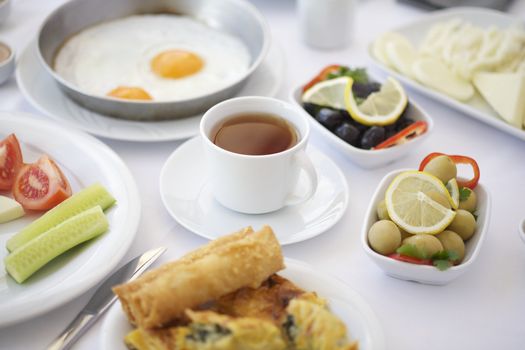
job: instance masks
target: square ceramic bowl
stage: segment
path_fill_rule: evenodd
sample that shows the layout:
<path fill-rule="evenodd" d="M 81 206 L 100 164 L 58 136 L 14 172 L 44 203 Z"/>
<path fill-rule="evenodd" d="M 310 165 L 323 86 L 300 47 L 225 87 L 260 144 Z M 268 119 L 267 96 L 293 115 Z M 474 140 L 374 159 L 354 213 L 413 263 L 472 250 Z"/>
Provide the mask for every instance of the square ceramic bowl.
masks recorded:
<path fill-rule="evenodd" d="M 519 233 L 520 237 L 525 244 L 525 219 L 521 221 L 519 227 Z"/>
<path fill-rule="evenodd" d="M 433 121 L 425 111 L 409 99 L 409 104 L 405 113 L 407 117 L 417 121 L 422 120 L 427 121 L 427 131 L 423 134 L 415 138 L 404 144 L 385 149 L 377 150 L 364 150 L 351 145 L 338 137 L 312 117 L 302 106 L 301 98 L 302 92 L 302 86 L 299 86 L 292 91 L 290 98 L 291 102 L 296 105 L 309 120 L 314 130 L 324 136 L 325 139 L 331 146 L 347 156 L 352 162 L 363 168 L 376 168 L 392 162 L 404 156 L 409 152 L 415 149 L 430 136 L 433 130 Z"/>
<path fill-rule="evenodd" d="M 477 216 L 477 228 L 472 238 L 465 242 L 465 256 L 462 263 L 452 267 L 444 271 L 439 270 L 433 266 L 412 264 L 395 260 L 386 256 L 379 254 L 372 250 L 368 243 L 367 235 L 372 224 L 378 221 L 376 212 L 376 208 L 379 202 L 384 198 L 386 190 L 394 178 L 403 171 L 414 169 L 403 169 L 396 170 L 388 174 L 383 178 L 372 197 L 367 210 L 361 234 L 361 241 L 366 254 L 387 274 L 393 277 L 400 279 L 434 285 L 442 285 L 447 284 L 467 271 L 475 261 L 478 255 L 486 234 L 489 223 L 491 210 L 491 202 L 489 194 L 482 184 L 478 184 L 474 190 L 477 196 L 478 203 L 478 207 L 476 211 Z"/>

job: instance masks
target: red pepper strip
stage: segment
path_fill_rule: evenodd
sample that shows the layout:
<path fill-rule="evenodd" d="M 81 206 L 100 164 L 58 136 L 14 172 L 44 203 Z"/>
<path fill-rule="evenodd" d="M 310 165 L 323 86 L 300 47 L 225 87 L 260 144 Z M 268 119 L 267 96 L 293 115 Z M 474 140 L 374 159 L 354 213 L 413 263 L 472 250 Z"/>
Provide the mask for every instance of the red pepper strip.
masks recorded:
<path fill-rule="evenodd" d="M 407 142 L 413 138 L 418 136 L 424 133 L 427 129 L 428 124 L 424 121 L 418 121 L 403 129 L 394 135 L 372 148 L 376 150 L 387 148 L 398 145 L 403 144 Z"/>
<path fill-rule="evenodd" d="M 432 261 L 429 259 L 421 259 L 404 255 L 398 253 L 394 253 L 387 256 L 389 257 L 396 260 L 409 263 L 421 265 L 432 265 Z"/>
<path fill-rule="evenodd" d="M 421 161 L 419 168 L 419 171 L 423 171 L 423 170 L 430 161 L 438 156 L 442 155 L 446 155 L 444 153 L 434 152 L 429 154 Z"/>
<path fill-rule="evenodd" d="M 455 164 L 466 164 L 471 166 L 474 174 L 473 178 L 469 180 L 458 180 L 458 187 L 467 187 L 473 190 L 477 185 L 479 181 L 480 175 L 480 170 L 478 165 L 476 161 L 472 158 L 466 156 L 456 155 L 451 155 L 449 156 Z"/>
<path fill-rule="evenodd" d="M 330 73 L 332 73 L 336 72 L 340 69 L 341 65 L 330 65 L 320 70 L 322 71 L 303 87 L 303 92 L 307 91 L 310 88 L 316 84 L 326 79 Z"/>
<path fill-rule="evenodd" d="M 473 178 L 469 180 L 458 180 L 458 187 L 467 187 L 473 190 L 477 185 L 479 181 L 480 175 L 480 170 L 478 165 L 476 161 L 472 158 L 466 156 L 458 155 L 447 155 L 455 164 L 467 164 L 471 166 L 474 174 Z M 442 155 L 446 155 L 437 151 L 426 156 L 421 163 L 419 167 L 419 171 L 423 171 L 428 162 L 436 157 Z"/>

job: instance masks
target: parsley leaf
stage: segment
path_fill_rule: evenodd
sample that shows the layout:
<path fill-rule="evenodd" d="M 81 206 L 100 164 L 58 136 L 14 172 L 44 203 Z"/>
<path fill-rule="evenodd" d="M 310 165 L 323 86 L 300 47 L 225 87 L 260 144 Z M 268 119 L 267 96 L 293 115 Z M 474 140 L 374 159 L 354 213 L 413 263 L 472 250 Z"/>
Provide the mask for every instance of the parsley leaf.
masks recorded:
<path fill-rule="evenodd" d="M 355 83 L 367 83 L 369 82 L 369 78 L 365 68 L 359 68 L 353 69 L 348 67 L 342 66 L 341 66 L 338 71 L 331 73 L 327 76 L 327 79 L 333 79 L 345 76 L 351 77 Z"/>
<path fill-rule="evenodd" d="M 434 254 L 432 257 L 432 261 L 433 265 L 441 271 L 443 271 L 453 266 L 453 262 L 459 258 L 459 256 L 455 251 L 449 250 L 444 250 Z"/>
<path fill-rule="evenodd" d="M 459 255 L 455 252 L 457 251 L 449 250 L 444 250 L 436 253 L 432 256 L 432 260 L 451 260 L 453 261 L 458 259 L 459 257 Z"/>
<path fill-rule="evenodd" d="M 460 197 L 460 201 L 465 201 L 470 197 L 472 190 L 466 187 L 462 187 L 459 192 Z"/>
<path fill-rule="evenodd" d="M 449 260 L 445 260 L 440 259 L 436 260 L 433 260 L 433 265 L 441 271 L 442 271 L 446 270 L 452 266 L 452 264 Z"/>
<path fill-rule="evenodd" d="M 410 244 L 402 244 L 396 251 L 397 253 L 403 255 L 419 259 L 427 259 L 428 257 L 425 253 L 414 245 Z"/>

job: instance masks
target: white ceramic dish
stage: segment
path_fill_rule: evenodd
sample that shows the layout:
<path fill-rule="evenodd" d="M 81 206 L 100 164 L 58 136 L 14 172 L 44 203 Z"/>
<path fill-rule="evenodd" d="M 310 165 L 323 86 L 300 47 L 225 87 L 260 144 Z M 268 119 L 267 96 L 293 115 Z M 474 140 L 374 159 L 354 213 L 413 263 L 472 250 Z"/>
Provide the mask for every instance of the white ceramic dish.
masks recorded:
<path fill-rule="evenodd" d="M 520 222 L 518 230 L 519 232 L 520 237 L 523 241 L 525 244 L 525 219 Z"/>
<path fill-rule="evenodd" d="M 514 25 L 523 25 L 519 18 L 491 9 L 460 7 L 433 12 L 412 23 L 396 28 L 392 28 L 390 31 L 398 32 L 406 37 L 416 46 L 421 42 L 431 27 L 438 22 L 446 21 L 455 18 L 460 18 L 480 26 L 487 28 L 491 26 L 502 27 L 508 27 Z M 484 100 L 480 95 L 476 93 L 472 100 L 466 103 L 459 101 L 425 86 L 414 80 L 386 66 L 373 56 L 371 43 L 368 49 L 368 54 L 376 65 L 389 74 L 399 80 L 405 85 L 418 92 L 468 115 L 473 118 L 488 124 L 502 131 L 524 140 L 525 140 L 525 130 L 517 128 L 507 123 L 502 119 L 498 115 Z"/>
<path fill-rule="evenodd" d="M 20 55 L 17 66 L 16 75 L 19 88 L 27 100 L 36 108 L 47 116 L 63 125 L 83 130 L 97 136 L 118 140 L 142 142 L 152 142 L 185 139 L 198 134 L 200 120 L 202 115 L 169 121 L 150 122 L 123 120 L 106 116 L 93 112 L 78 105 L 68 98 L 58 87 L 39 62 L 36 43 L 32 42 Z M 236 96 L 260 95 L 265 96 L 273 96 L 277 93 L 282 81 L 285 64 L 284 57 L 280 48 L 273 43 L 266 57 L 241 90 Z"/>
<path fill-rule="evenodd" d="M 301 98 L 302 92 L 302 85 L 295 88 L 290 95 L 290 99 L 309 119 L 314 130 L 324 136 L 324 138 L 331 146 L 347 156 L 353 162 L 359 166 L 365 168 L 376 168 L 392 162 L 406 155 L 407 153 L 416 148 L 429 137 L 433 130 L 433 122 L 431 117 L 422 109 L 410 100 L 406 116 L 414 120 L 423 120 L 427 122 L 427 131 L 423 134 L 415 138 L 404 144 L 380 150 L 365 150 L 353 146 L 338 137 L 312 117 L 302 106 Z M 381 81 L 373 77 L 375 81 Z"/>
<path fill-rule="evenodd" d="M 286 268 L 278 274 L 289 279 L 303 289 L 315 291 L 322 297 L 328 300 L 331 310 L 345 322 L 350 338 L 359 340 L 359 350 L 384 350 L 386 346 L 382 328 L 373 311 L 363 298 L 350 287 L 336 278 L 321 272 L 317 271 L 310 266 L 302 262 L 290 259 L 285 259 Z M 103 350 L 126 350 L 123 341 L 124 336 L 132 329 L 121 309 L 121 305 L 118 301 L 109 311 L 105 319 L 100 333 L 99 348 Z"/>
<path fill-rule="evenodd" d="M 60 166 L 69 180 L 74 193 L 95 182 L 102 183 L 117 200 L 117 204 L 106 212 L 111 228 L 101 236 L 56 258 L 21 285 L 17 284 L 4 270 L 3 261 L 8 252 L 4 248 L 7 240 L 15 233 L 36 218 L 39 214 L 32 214 L 11 222 L 0 225 L 0 326 L 4 326 L 36 316 L 66 303 L 98 283 L 117 265 L 128 249 L 134 238 L 140 216 L 140 200 L 137 188 L 130 172 L 121 159 L 103 143 L 90 136 L 76 131 L 63 128 L 18 112 L 8 113 L 1 112 L 0 117 L 0 140 L 11 133 L 15 133 L 20 142 L 25 162 L 33 162 L 44 153 L 49 154 Z"/>
<path fill-rule="evenodd" d="M 256 229 L 266 224 L 271 224 L 281 245 L 299 242 L 316 236 L 326 231 L 338 222 L 346 211 L 349 199 L 346 180 L 340 169 L 327 157 L 309 147 L 307 153 L 311 159 L 318 174 L 318 187 L 313 197 L 303 203 L 293 206 L 286 207 L 272 213 L 251 215 L 238 213 L 224 207 L 214 199 L 207 179 L 208 173 L 204 155 L 204 150 L 201 137 L 195 137 L 181 145 L 170 155 L 164 165 L 160 175 L 160 194 L 164 205 L 172 217 L 184 227 L 200 236 L 210 239 L 219 238 L 223 232 L 231 232 L 250 225 Z M 306 179 L 304 184 L 299 182 L 299 188 L 305 188 L 307 184 Z"/>
<path fill-rule="evenodd" d="M 367 254 L 384 272 L 393 277 L 405 280 L 418 282 L 426 284 L 439 285 L 447 284 L 467 271 L 475 261 L 479 253 L 485 237 L 489 225 L 491 210 L 491 200 L 488 192 L 482 184 L 478 184 L 475 189 L 478 201 L 478 207 L 476 211 L 477 216 L 477 227 L 474 236 L 465 243 L 465 256 L 463 262 L 444 271 L 439 270 L 433 266 L 419 265 L 397 261 L 393 259 L 379 254 L 372 250 L 368 243 L 367 235 L 370 228 L 377 220 L 376 208 L 379 202 L 383 199 L 387 188 L 395 177 L 402 172 L 410 169 L 402 169 L 391 172 L 384 177 L 378 186 L 371 200 L 366 213 L 361 235 L 362 246 Z"/>
<path fill-rule="evenodd" d="M 10 52 L 10 54 L 5 60 L 0 62 L 0 85 L 7 81 L 13 73 L 15 70 L 15 53 L 12 47 L 6 43 L 0 42 L 0 44 L 1 44 L 8 48 Z M 0 2 L 0 11 L 1 9 L 2 4 Z"/>

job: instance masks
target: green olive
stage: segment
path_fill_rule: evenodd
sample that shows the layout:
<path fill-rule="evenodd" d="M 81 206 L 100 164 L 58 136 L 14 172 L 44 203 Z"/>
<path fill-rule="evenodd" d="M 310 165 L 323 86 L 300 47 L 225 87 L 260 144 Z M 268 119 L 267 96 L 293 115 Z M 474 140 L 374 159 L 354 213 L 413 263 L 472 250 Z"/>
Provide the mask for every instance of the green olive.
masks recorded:
<path fill-rule="evenodd" d="M 434 158 L 427 163 L 423 170 L 423 171 L 431 174 L 435 176 L 440 179 L 444 183 L 446 183 L 453 178 L 457 177 L 457 168 L 455 164 L 449 157 L 444 155 L 441 155 Z"/>
<path fill-rule="evenodd" d="M 452 208 L 451 207 L 450 203 L 447 197 L 443 194 L 437 191 L 429 191 L 427 194 L 431 199 L 440 204 L 444 207 L 448 209 Z"/>
<path fill-rule="evenodd" d="M 435 236 L 426 234 L 417 234 L 403 240 L 403 244 L 409 244 L 413 245 L 424 254 L 428 257 L 430 257 L 436 253 L 443 250 L 443 247 L 440 241 Z"/>
<path fill-rule="evenodd" d="M 477 196 L 475 192 L 468 188 L 463 188 L 462 191 L 468 191 L 469 193 L 468 197 L 464 200 L 459 202 L 459 207 L 457 208 L 461 209 L 466 210 L 470 212 L 474 212 L 476 210 L 477 206 Z"/>
<path fill-rule="evenodd" d="M 448 227 L 447 229 L 455 232 L 465 241 L 469 239 L 474 233 L 476 228 L 476 221 L 473 215 L 468 211 L 461 209 L 456 211 L 456 215 L 454 219 Z"/>
<path fill-rule="evenodd" d="M 437 237 L 442 244 L 444 249 L 450 251 L 454 251 L 458 255 L 458 259 L 454 262 L 460 262 L 463 260 L 465 253 L 465 245 L 462 238 L 455 232 L 448 230 L 446 230 L 435 236 Z"/>
<path fill-rule="evenodd" d="M 390 220 L 390 218 L 387 209 L 385 200 L 382 200 L 377 206 L 376 210 L 378 219 L 381 220 Z"/>
<path fill-rule="evenodd" d="M 370 245 L 372 249 L 380 254 L 384 255 L 388 255 L 394 253 L 396 249 L 400 246 L 401 240 L 401 234 L 397 226 L 392 221 L 386 220 L 381 220 L 374 223 L 371 227 L 368 233 L 368 240 Z"/>

